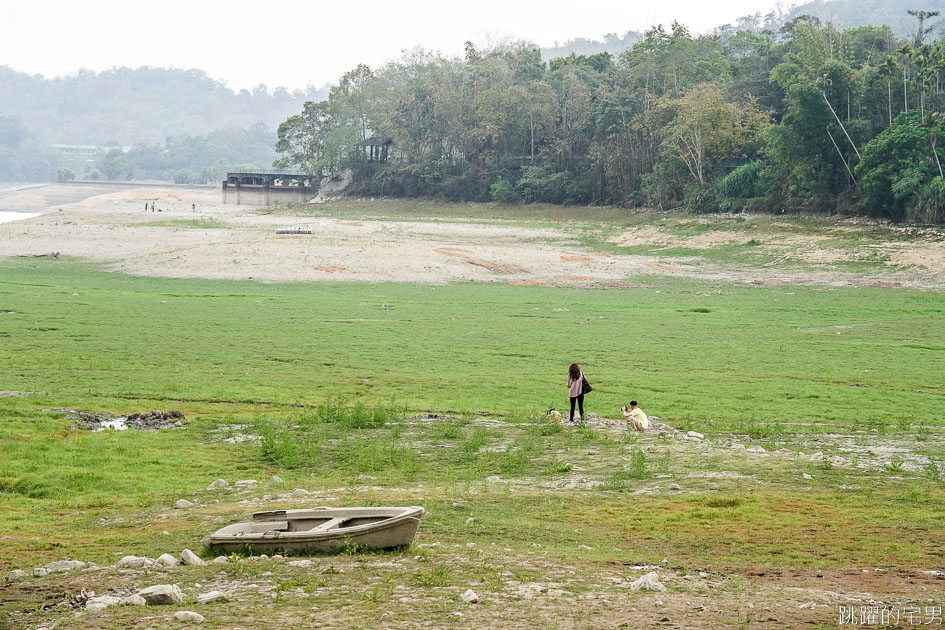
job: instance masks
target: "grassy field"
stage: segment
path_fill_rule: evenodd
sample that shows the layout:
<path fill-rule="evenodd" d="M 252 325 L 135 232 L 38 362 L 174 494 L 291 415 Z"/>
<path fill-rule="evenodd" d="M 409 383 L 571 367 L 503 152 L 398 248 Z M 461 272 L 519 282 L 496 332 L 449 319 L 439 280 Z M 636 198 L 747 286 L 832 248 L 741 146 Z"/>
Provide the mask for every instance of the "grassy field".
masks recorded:
<path fill-rule="evenodd" d="M 813 624 L 831 628 L 836 608 L 797 611 L 797 598 L 757 575 L 841 573 L 876 566 L 907 570 L 944 566 L 945 295 L 904 290 L 698 284 L 670 278 L 629 278 L 632 290 L 595 290 L 472 284 L 449 285 L 283 284 L 140 278 L 108 273 L 80 260 L 12 258 L 0 262 L 0 400 L 0 573 L 70 557 L 106 565 L 127 554 L 152 555 L 198 546 L 203 534 L 260 506 L 336 504 L 419 504 L 429 510 L 414 548 L 403 552 L 347 555 L 318 561 L 318 573 L 304 573 L 274 561 L 233 561 L 224 569 L 192 567 L 171 576 L 85 575 L 98 592 L 117 585 L 176 582 L 190 593 L 215 580 L 237 595 L 227 609 L 189 604 L 219 627 L 313 618 L 328 626 L 374 627 L 383 613 L 392 627 L 411 627 L 409 615 L 418 611 L 431 626 L 587 627 L 655 622 L 662 614 L 687 627 Z M 74 577 L 27 578 L 0 595 L 0 627 L 24 627 L 58 619 L 62 627 L 152 627 L 162 619 L 147 608 L 76 617 L 53 605 L 80 585 Z M 566 407 L 566 368 L 579 361 L 594 387 L 587 410 L 612 419 L 632 397 L 669 428 L 642 436 L 609 426 L 565 427 L 543 420 L 549 406 Z M 158 432 L 75 432 L 61 408 L 120 414 L 156 409 L 184 411 L 186 427 Z M 667 609 L 621 587 L 647 564 L 661 566 L 670 585 Z M 216 478 L 260 480 L 259 487 L 237 493 L 203 491 Z M 702 591 L 725 613 L 704 619 L 682 609 Z M 745 602 L 775 593 L 788 603 L 763 615 Z M 475 610 L 457 607 L 458 593 L 469 587 L 488 594 Z M 703 443 L 674 438 L 674 430 L 705 433 Z M 526 593 L 534 585 L 557 594 L 552 602 Z M 181 497 L 198 504 L 184 513 L 169 508 Z M 277 498 L 295 488 L 306 489 L 312 498 Z M 920 597 L 906 586 L 890 602 Z M 745 453 L 737 444 L 761 445 L 765 452 Z M 258 594 L 242 589 L 248 579 L 263 586 Z M 265 482 L 274 473 L 286 481 L 284 487 Z"/>

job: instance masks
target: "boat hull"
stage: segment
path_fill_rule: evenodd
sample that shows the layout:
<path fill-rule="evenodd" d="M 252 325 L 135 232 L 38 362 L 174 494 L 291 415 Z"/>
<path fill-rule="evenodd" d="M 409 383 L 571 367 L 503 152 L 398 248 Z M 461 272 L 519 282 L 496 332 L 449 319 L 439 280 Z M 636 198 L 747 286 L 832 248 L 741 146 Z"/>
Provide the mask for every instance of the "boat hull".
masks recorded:
<path fill-rule="evenodd" d="M 254 521 L 239 523 L 225 527 L 204 538 L 202 542 L 207 547 L 218 552 L 240 552 L 273 553 L 281 551 L 293 553 L 312 551 L 330 553 L 355 546 L 371 549 L 384 549 L 409 546 L 414 538 L 424 511 L 422 507 L 404 508 L 321 508 L 313 510 L 294 510 L 254 513 Z"/>

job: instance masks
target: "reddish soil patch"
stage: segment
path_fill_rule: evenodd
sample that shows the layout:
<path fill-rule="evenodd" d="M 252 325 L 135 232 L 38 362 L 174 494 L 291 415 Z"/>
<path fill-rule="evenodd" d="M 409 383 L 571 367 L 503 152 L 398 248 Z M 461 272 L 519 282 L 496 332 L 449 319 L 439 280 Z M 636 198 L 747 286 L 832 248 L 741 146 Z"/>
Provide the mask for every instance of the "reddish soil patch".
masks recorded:
<path fill-rule="evenodd" d="M 576 254 L 567 254 L 560 257 L 561 261 L 568 262 L 590 263 L 594 260 L 589 257 Z"/>
<path fill-rule="evenodd" d="M 649 262 L 645 264 L 649 267 L 656 269 L 674 271 L 678 271 L 678 268 L 671 265 L 660 263 Z"/>
<path fill-rule="evenodd" d="M 316 266 L 312 268 L 320 271 L 324 271 L 329 273 L 333 273 L 341 271 L 345 271 L 346 267 L 334 266 Z"/>
<path fill-rule="evenodd" d="M 350 226 L 363 226 L 364 224 L 360 222 L 350 221 L 341 221 L 340 220 L 339 225 Z"/>

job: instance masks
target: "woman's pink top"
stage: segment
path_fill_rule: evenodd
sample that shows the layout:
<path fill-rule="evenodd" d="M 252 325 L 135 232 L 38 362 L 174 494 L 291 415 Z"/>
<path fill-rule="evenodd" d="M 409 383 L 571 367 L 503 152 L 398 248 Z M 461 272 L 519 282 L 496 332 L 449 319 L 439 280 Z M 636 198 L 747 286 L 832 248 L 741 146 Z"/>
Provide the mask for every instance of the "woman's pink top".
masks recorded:
<path fill-rule="evenodd" d="M 578 396 L 582 393 L 583 371 L 576 380 L 572 380 L 569 374 L 568 378 L 569 396 L 573 398 Z"/>

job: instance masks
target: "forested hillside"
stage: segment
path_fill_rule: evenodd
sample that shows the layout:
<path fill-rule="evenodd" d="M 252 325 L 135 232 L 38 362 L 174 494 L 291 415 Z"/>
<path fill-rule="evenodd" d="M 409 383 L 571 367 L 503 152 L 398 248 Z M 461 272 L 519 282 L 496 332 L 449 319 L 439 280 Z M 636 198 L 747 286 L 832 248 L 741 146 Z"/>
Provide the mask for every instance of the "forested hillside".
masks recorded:
<path fill-rule="evenodd" d="M 362 65 L 343 76 L 326 101 L 310 103 L 280 126 L 278 148 L 284 164 L 324 173 L 354 164 L 362 171 L 360 190 L 366 194 L 439 196 L 452 199 L 693 208 L 699 210 L 770 210 L 862 211 L 895 219 L 938 221 L 945 219 L 945 182 L 941 167 L 945 126 L 938 112 L 945 109 L 945 42 L 935 34 L 939 17 L 922 13 L 922 41 L 896 37 L 889 27 L 864 26 L 842 30 L 807 15 L 788 21 L 778 32 L 743 30 L 731 34 L 694 37 L 680 24 L 652 29 L 622 55 L 571 56 L 543 62 L 539 49 L 519 46 L 480 51 L 468 43 L 464 60 L 415 53 L 375 71 Z M 394 139 L 389 165 L 363 164 L 361 143 L 372 135 Z"/>
<path fill-rule="evenodd" d="M 271 91 L 264 85 L 237 93 L 199 71 L 144 67 L 135 69 L 118 68 L 99 73 L 81 70 L 74 75 L 50 79 L 23 74 L 0 65 L 0 181 L 38 181 L 51 179 L 62 166 L 70 169 L 59 175 L 119 179 L 152 178 L 196 181 L 220 160 L 230 163 L 250 163 L 264 168 L 274 160 L 275 127 L 285 118 L 300 109 L 306 100 L 325 98 L 328 89 L 290 92 L 280 88 Z M 55 144 L 90 145 L 104 147 L 93 164 L 66 159 L 51 147 Z M 135 147 L 123 156 L 115 147 Z"/>

